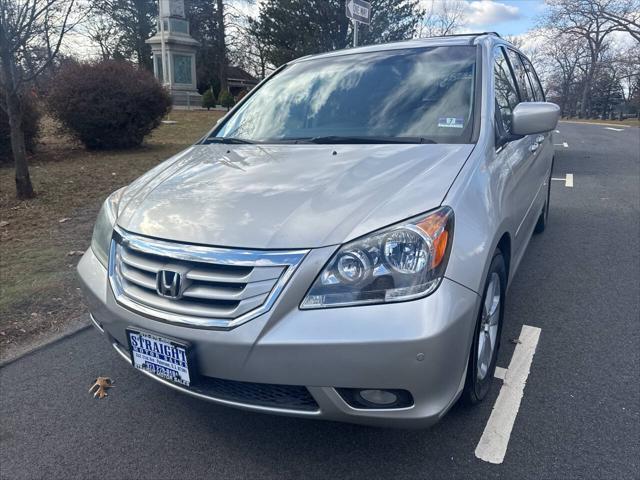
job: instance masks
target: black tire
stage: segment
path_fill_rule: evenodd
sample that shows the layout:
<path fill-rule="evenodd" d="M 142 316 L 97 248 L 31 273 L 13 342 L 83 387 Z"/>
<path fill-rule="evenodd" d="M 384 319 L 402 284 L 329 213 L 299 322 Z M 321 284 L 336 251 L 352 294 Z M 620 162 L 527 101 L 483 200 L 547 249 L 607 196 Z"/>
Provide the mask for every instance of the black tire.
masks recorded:
<path fill-rule="evenodd" d="M 534 229 L 534 233 L 537 234 L 544 232 L 548 223 L 550 203 L 551 180 L 553 169 L 553 165 L 554 161 L 552 159 L 552 164 L 551 169 L 548 180 L 547 190 L 547 194 L 544 206 L 536 225 Z"/>
<path fill-rule="evenodd" d="M 504 316 L 505 299 L 507 280 L 505 261 L 501 251 L 497 248 L 493 256 L 485 282 L 480 310 L 477 319 L 470 353 L 466 379 L 462 399 L 467 405 L 474 405 L 480 403 L 487 395 L 492 384 L 500 345 L 500 341 Z M 479 346 L 479 339 L 485 318 L 483 314 L 489 286 L 494 273 L 499 277 L 500 293 L 500 301 L 496 311 L 498 315 L 497 332 L 490 362 L 484 376 L 480 379 L 478 354 Z"/>

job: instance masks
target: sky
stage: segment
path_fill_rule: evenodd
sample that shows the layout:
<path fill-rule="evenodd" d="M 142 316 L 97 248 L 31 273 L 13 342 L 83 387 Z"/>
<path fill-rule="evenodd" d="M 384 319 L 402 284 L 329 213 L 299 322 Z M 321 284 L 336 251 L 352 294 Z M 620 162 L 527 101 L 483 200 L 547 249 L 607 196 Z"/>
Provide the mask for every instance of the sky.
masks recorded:
<path fill-rule="evenodd" d="M 462 29 L 459 33 L 486 31 L 494 31 L 503 36 L 510 35 L 521 35 L 534 27 L 536 17 L 543 13 L 545 8 L 544 0 L 457 0 L 465 4 L 466 16 L 466 28 Z M 99 54 L 99 50 L 95 46 L 90 44 L 86 38 L 78 35 L 71 35 L 67 42 L 65 50 L 91 58 Z M 260 3 L 264 0 L 256 0 L 249 2 L 238 0 L 229 0 L 241 11 L 252 16 L 257 16 Z M 420 0 L 425 6 L 430 5 L 432 0 Z M 436 4 L 443 0 L 433 0 Z M 377 0 L 368 0 L 374 2 Z"/>
<path fill-rule="evenodd" d="M 545 11 L 544 0 L 457 0 L 465 4 L 467 13 L 466 18 L 468 26 L 465 30 L 470 31 L 495 31 L 503 35 L 520 35 L 531 29 L 535 24 L 535 18 Z M 262 0 L 258 0 L 251 6 L 245 6 L 242 10 L 252 15 L 256 15 Z M 436 3 L 444 0 L 420 0 L 427 11 L 432 1 Z M 377 0 L 368 0 L 372 3 Z"/>
<path fill-rule="evenodd" d="M 489 31 L 495 31 L 504 37 L 509 36 L 520 36 L 524 42 L 523 46 L 526 50 L 528 43 L 537 43 L 536 34 L 526 34 L 537 27 L 537 21 L 544 13 L 547 7 L 544 0 L 420 0 L 427 11 L 432 1 L 437 4 L 443 1 L 460 1 L 465 7 L 465 28 L 459 30 L 459 33 Z M 99 53 L 86 39 L 75 35 L 69 43 L 72 48 L 66 49 L 90 58 Z M 229 0 L 239 10 L 251 16 L 258 16 L 259 6 L 263 0 Z M 629 43 L 630 37 L 626 34 L 615 35 L 621 38 L 616 42 L 623 44 Z M 374 2 L 377 0 L 368 0 Z"/>
<path fill-rule="evenodd" d="M 510 35 L 521 35 L 535 27 L 536 20 L 545 10 L 544 0 L 465 0 L 467 12 L 467 31 L 495 31 L 503 36 Z"/>

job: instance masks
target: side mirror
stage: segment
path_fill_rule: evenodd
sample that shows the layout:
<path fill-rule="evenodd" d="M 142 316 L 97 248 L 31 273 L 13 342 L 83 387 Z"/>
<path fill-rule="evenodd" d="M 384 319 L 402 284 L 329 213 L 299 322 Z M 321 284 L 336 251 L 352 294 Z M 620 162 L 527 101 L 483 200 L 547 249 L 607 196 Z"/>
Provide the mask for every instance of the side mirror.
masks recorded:
<path fill-rule="evenodd" d="M 556 104 L 548 102 L 524 102 L 518 104 L 513 111 L 511 132 L 515 135 L 527 135 L 547 132 L 555 129 L 557 125 L 560 115 L 560 109 Z"/>

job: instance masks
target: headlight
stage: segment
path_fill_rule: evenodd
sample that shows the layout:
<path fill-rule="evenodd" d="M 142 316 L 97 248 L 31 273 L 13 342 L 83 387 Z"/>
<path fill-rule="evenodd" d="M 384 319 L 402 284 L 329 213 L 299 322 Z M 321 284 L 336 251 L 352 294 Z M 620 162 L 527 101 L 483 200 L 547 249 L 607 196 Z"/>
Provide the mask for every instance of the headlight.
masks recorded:
<path fill-rule="evenodd" d="M 91 247 L 94 253 L 103 266 L 107 267 L 110 245 L 114 226 L 116 222 L 118 210 L 118 205 L 124 189 L 124 188 L 113 193 L 107 198 L 103 204 L 94 227 L 92 239 L 91 243 Z"/>
<path fill-rule="evenodd" d="M 412 299 L 429 295 L 438 287 L 444 274 L 452 242 L 453 228 L 453 211 L 448 207 L 442 207 L 435 211 L 344 245 L 331 259 L 317 278 L 299 308 L 306 309 L 393 302 Z"/>

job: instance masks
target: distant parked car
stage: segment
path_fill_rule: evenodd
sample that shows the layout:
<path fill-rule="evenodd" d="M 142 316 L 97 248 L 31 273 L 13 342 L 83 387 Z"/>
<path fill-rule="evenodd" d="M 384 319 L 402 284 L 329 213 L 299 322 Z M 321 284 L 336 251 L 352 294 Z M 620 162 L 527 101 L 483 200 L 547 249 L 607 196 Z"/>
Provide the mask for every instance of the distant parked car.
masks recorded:
<path fill-rule="evenodd" d="M 560 109 L 547 102 L 532 63 L 514 47 L 494 34 L 475 34 L 370 46 L 302 58 L 283 66 L 250 93 L 203 139 L 107 198 L 97 220 L 91 246 L 77 267 L 95 324 L 122 357 L 153 379 L 196 397 L 249 410 L 377 425 L 420 427 L 435 423 L 461 396 L 470 403 L 481 402 L 491 387 L 500 342 L 506 293 L 533 232 L 542 232 L 548 223 L 550 184 L 554 152 L 550 133 L 556 126 Z"/>

